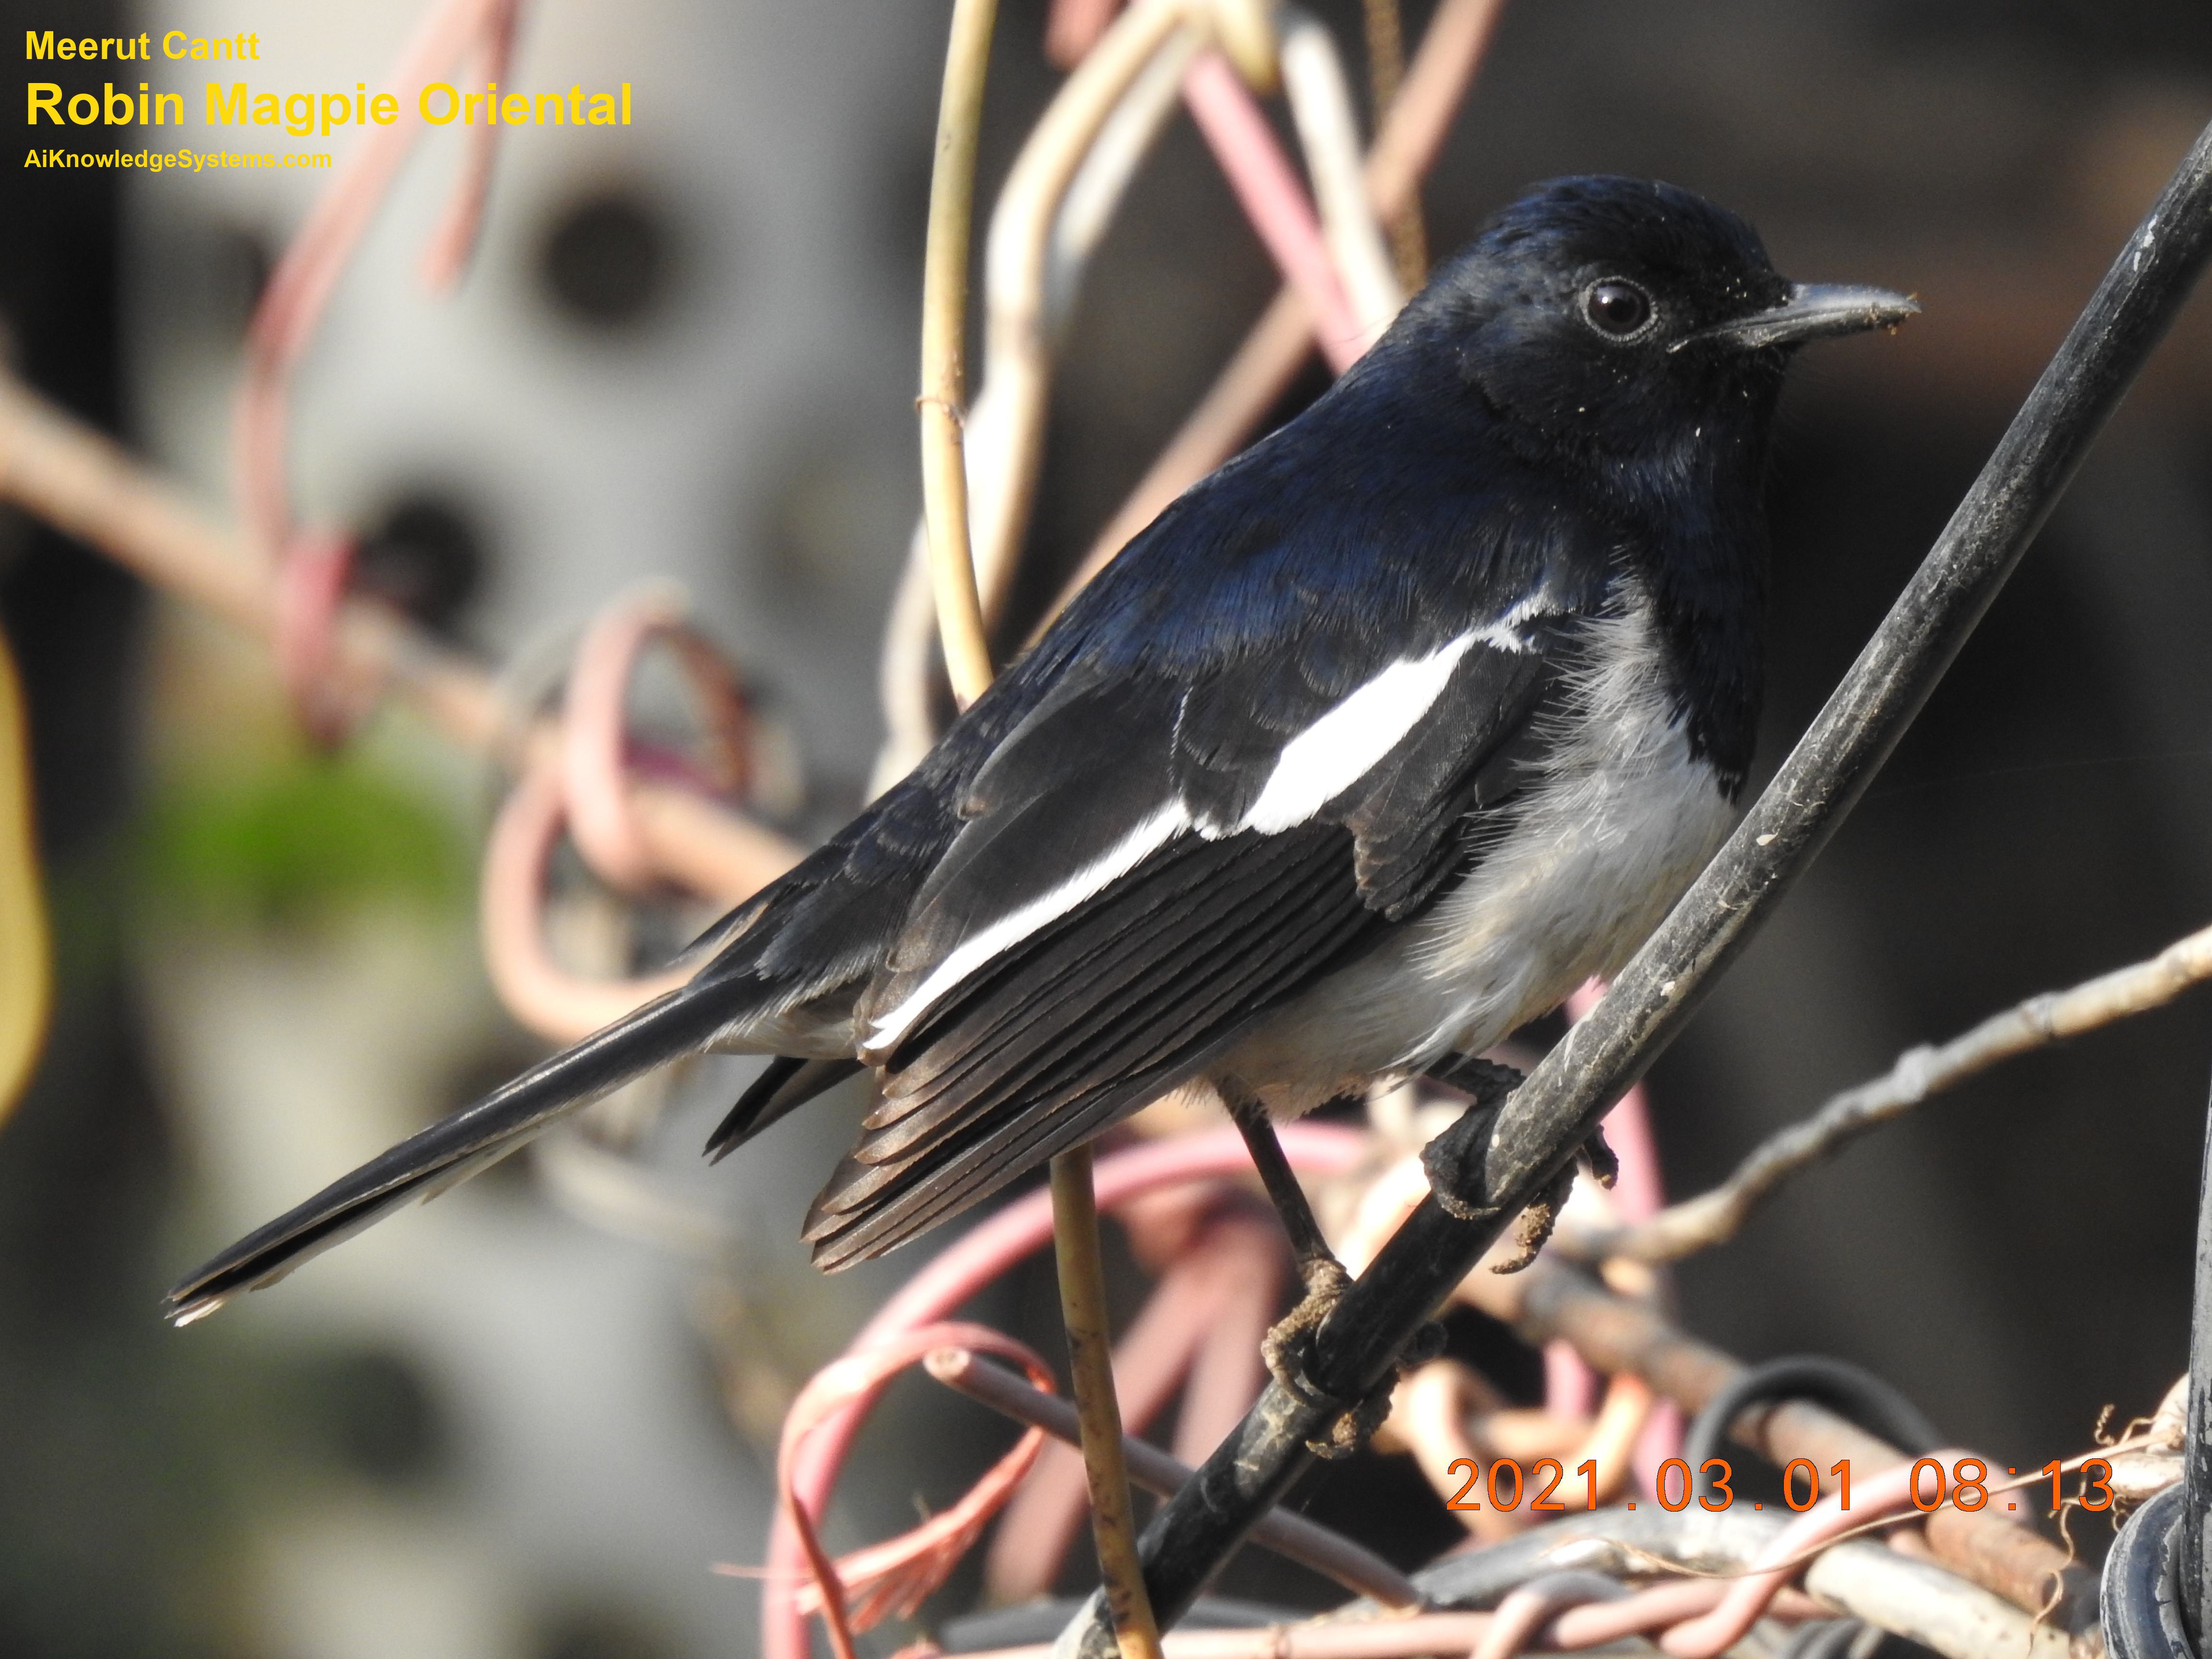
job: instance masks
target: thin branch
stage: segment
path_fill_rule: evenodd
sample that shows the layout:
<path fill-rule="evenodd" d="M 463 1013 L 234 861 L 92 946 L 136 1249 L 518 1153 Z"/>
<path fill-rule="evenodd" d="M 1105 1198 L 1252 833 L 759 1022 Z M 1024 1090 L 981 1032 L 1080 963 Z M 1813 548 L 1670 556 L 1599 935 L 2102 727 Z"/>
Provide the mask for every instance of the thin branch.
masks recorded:
<path fill-rule="evenodd" d="M 1676 1261 L 1735 1237 L 1757 1206 L 1789 1177 L 1932 1097 L 2003 1061 L 2169 1003 L 2188 988 L 2212 977 L 2212 927 L 2179 940 L 2155 957 L 2060 992 L 2039 994 L 1986 1019 L 1948 1043 L 1908 1050 L 1885 1075 L 1833 1096 L 1816 1114 L 1774 1134 L 1747 1156 L 1724 1183 L 1635 1225 L 1607 1230 L 1563 1230 L 1559 1243 L 1570 1254 L 1584 1259 L 1625 1258 L 1650 1263 Z"/>
<path fill-rule="evenodd" d="M 982 381 L 961 428 L 977 580 L 987 624 L 1005 605 L 1041 461 L 1054 351 L 1070 316 L 1082 276 L 1134 175 L 1176 108 L 1182 71 L 1200 42 L 1177 0 L 1146 0 L 1112 24 L 1074 71 L 1024 143 L 994 207 L 983 259 L 986 294 Z M 927 520 L 916 526 L 884 635 L 879 680 L 886 732 L 871 784 L 873 793 L 905 775 L 935 740 L 928 702 L 938 638 Z"/>
<path fill-rule="evenodd" d="M 1125 1437 L 1140 1435 L 1182 1395 L 1176 1433 L 1177 1446 L 1201 1458 L 1242 1416 L 1263 1385 L 1261 1344 L 1278 1308 L 1288 1251 L 1273 1214 L 1255 1214 L 1248 1202 L 1223 1204 L 1219 1188 L 1200 1188 L 1154 1198 L 1120 1213 L 1132 1253 L 1157 1277 L 1151 1293 L 1115 1345 L 1113 1368 Z M 1088 1528 L 1088 1479 L 1079 1451 L 1048 1447 L 994 1534 L 985 1564 L 985 1595 L 994 1602 L 1008 1605 L 1050 1593 L 1076 1532 Z M 1168 1217 L 1179 1237 L 1161 1259 L 1146 1247 Z M 1192 1225 L 1188 1217 L 1218 1211 L 1213 1218 Z"/>
<path fill-rule="evenodd" d="M 1402 20 L 1399 0 L 1364 0 L 1363 17 L 1373 112 L 1378 126 L 1386 119 L 1401 94 L 1406 71 Z M 1428 266 L 1426 236 L 1418 193 L 1386 222 L 1399 279 L 1408 292 L 1416 291 L 1425 280 Z"/>
<path fill-rule="evenodd" d="M 1111 1342 L 1090 1149 L 1087 1143 L 1053 1158 L 1049 1169 L 1059 1285 L 1100 1571 L 1121 1659 L 1160 1659 L 1159 1634 L 1146 1591 L 1136 1547 L 1136 1533 L 1112 1363 Z"/>
<path fill-rule="evenodd" d="M 963 348 L 975 168 L 996 0 L 955 0 L 935 144 L 925 259 L 920 414 L 924 492 L 937 615 L 955 696 L 963 708 L 982 694 L 993 677 L 969 541 L 968 491 L 960 423 L 965 398 Z"/>
<path fill-rule="evenodd" d="M 1278 1509 L 1255 1526 L 1251 1541 L 1333 1579 L 1347 1589 L 1391 1607 L 1420 1606 L 1422 1594 L 1409 1578 L 1357 1541 L 1292 1511 Z M 1002 1367 L 985 1362 L 968 1350 L 947 1348 L 933 1354 L 925 1364 L 933 1377 L 1021 1423 L 1042 1429 L 1064 1443 L 1080 1443 L 1079 1413 L 1065 1401 L 1026 1384 Z M 1125 1435 L 1121 1444 L 1131 1480 L 1158 1495 L 1172 1494 L 1192 1473 L 1189 1467 L 1149 1443 Z"/>
<path fill-rule="evenodd" d="M 1679 1032 L 1722 970 L 1757 932 L 1865 791 L 2026 550 L 2093 441 L 2186 299 L 2212 250 L 2212 127 L 2207 127 L 2114 262 L 1957 511 L 1869 645 L 1740 827 L 1588 1018 L 1573 1026 L 1490 1121 L 1468 1118 L 1450 1210 L 1432 1194 L 1346 1292 L 1316 1336 L 1309 1378 L 1339 1401 L 1367 1398 L 1438 1304 L 1566 1165 L 1613 1103 Z M 1146 1529 L 1145 1559 L 1154 1607 L 1168 1622 L 1180 1617 L 1259 1514 L 1276 1502 L 1308 1463 L 1307 1444 L 1336 1414 L 1273 1382 L 1243 1424 Z M 1111 1641 L 1095 1598 L 1070 1632 L 1085 1659 L 1104 1659 Z"/>

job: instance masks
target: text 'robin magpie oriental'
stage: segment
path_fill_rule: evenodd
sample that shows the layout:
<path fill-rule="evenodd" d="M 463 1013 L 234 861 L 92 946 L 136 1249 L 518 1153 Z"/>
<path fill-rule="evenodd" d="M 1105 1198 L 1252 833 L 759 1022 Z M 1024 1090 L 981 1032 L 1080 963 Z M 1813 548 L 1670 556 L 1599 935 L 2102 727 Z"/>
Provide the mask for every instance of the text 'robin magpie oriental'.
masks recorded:
<path fill-rule="evenodd" d="M 583 1104 L 672 1058 L 708 1049 L 779 1055 L 709 1142 L 717 1157 L 860 1066 L 875 1070 L 881 1097 L 806 1218 L 816 1261 L 830 1269 L 891 1249 L 1173 1089 L 1209 1090 L 1231 1109 L 1267 1170 L 1285 1176 L 1267 1120 L 1481 1051 L 1632 954 L 1721 843 L 1747 771 L 1760 696 L 1767 539 L 1761 493 L 1772 411 L 1796 345 L 1900 321 L 1917 307 L 1881 289 L 1794 285 L 1777 274 L 1747 224 L 1680 188 L 1619 178 L 1551 182 L 1498 214 L 1411 302 L 1382 338 L 1309 410 L 1194 487 L 1133 540 L 914 769 L 811 857 L 725 919 L 695 979 L 386 1152 L 219 1255 L 171 1292 L 172 1316 L 197 1318 L 412 1199 L 442 1190 Z M 1288 1216 L 1310 1270 L 1321 1245 L 1290 1186 Z"/>

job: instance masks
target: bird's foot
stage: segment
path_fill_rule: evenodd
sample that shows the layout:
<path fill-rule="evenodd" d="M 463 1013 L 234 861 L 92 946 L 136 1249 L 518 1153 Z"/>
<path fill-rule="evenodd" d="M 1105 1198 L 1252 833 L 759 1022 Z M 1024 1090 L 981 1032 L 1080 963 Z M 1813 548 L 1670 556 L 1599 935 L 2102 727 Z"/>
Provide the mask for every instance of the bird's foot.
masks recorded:
<path fill-rule="evenodd" d="M 1262 1344 L 1262 1358 L 1273 1378 L 1301 1404 L 1334 1413 L 1326 1435 L 1307 1442 L 1309 1449 L 1324 1459 L 1340 1459 L 1362 1448 L 1388 1417 L 1398 1370 L 1363 1399 L 1348 1399 L 1319 1385 L 1312 1376 L 1312 1363 L 1316 1334 L 1352 1283 L 1349 1273 L 1332 1257 L 1321 1257 L 1302 1267 L 1307 1293 L 1295 1309 L 1269 1331 Z M 1442 1350 L 1443 1328 L 1431 1321 L 1415 1339 L 1401 1366 L 1421 1363 Z"/>
<path fill-rule="evenodd" d="M 1328 1407 L 1343 1403 L 1334 1395 L 1311 1381 L 1307 1365 L 1316 1335 L 1349 1286 L 1352 1278 L 1332 1255 L 1316 1260 L 1302 1267 L 1306 1294 L 1292 1310 L 1268 1331 L 1261 1344 L 1261 1357 L 1270 1373 L 1293 1397 L 1310 1407 Z"/>
<path fill-rule="evenodd" d="M 1618 1160 L 1599 1130 L 1594 1132 L 1577 1151 L 1576 1160 L 1562 1168 L 1547 1188 L 1517 1218 L 1514 1255 L 1492 1266 L 1492 1272 L 1501 1274 L 1516 1273 L 1528 1266 L 1547 1243 L 1571 1192 L 1577 1168 L 1588 1170 L 1600 1185 L 1610 1188 L 1618 1175 Z"/>
<path fill-rule="evenodd" d="M 1486 1201 L 1485 1163 L 1497 1116 L 1522 1076 L 1513 1068 L 1468 1056 L 1454 1055 L 1430 1071 L 1430 1077 L 1469 1093 L 1474 1098 L 1462 1115 L 1424 1147 L 1421 1155 L 1433 1196 L 1448 1214 L 1465 1222 L 1480 1220 L 1495 1206 Z M 1576 1157 L 1519 1215 L 1514 1256 L 1493 1266 L 1492 1272 L 1514 1273 L 1529 1265 L 1548 1238 L 1570 1193 L 1577 1165 L 1587 1170 L 1600 1185 L 1610 1188 L 1618 1176 L 1619 1161 L 1600 1130 L 1594 1130 L 1578 1149 Z"/>

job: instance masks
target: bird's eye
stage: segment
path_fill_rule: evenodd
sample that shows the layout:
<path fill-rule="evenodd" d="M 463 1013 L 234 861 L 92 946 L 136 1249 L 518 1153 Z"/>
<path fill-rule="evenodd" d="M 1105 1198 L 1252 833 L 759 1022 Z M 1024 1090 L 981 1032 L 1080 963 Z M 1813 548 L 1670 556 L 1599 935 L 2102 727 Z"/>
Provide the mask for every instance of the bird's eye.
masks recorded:
<path fill-rule="evenodd" d="M 1626 340 L 1644 331 L 1651 320 L 1655 311 L 1650 296 L 1638 285 L 1621 278 L 1605 278 L 1589 286 L 1582 298 L 1584 314 L 1592 326 L 1611 338 Z"/>

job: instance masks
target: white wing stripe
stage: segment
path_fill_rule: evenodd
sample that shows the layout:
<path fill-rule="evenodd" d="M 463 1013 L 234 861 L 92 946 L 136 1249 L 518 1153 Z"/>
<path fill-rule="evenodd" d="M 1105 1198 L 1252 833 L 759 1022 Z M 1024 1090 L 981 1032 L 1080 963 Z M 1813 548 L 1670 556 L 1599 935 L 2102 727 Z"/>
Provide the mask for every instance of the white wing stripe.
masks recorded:
<path fill-rule="evenodd" d="M 1042 896 L 980 931 L 952 951 L 897 1007 L 878 1018 L 871 1029 L 867 1050 L 878 1054 L 896 1043 L 917 1018 L 958 983 L 997 955 L 1084 902 L 1129 871 L 1191 822 L 1179 803 L 1171 802 L 1146 819 L 1097 860 Z"/>
<path fill-rule="evenodd" d="M 1510 619 L 1490 629 L 1460 636 L 1427 657 L 1396 662 L 1354 690 L 1285 747 L 1261 793 L 1237 829 L 1279 833 L 1311 819 L 1322 807 L 1379 763 L 1434 704 L 1462 658 L 1478 641 L 1515 651 L 1524 650 Z"/>

